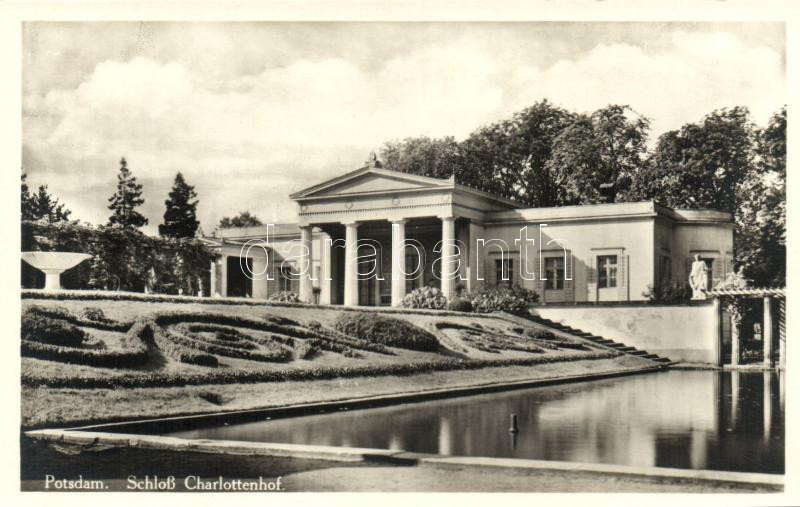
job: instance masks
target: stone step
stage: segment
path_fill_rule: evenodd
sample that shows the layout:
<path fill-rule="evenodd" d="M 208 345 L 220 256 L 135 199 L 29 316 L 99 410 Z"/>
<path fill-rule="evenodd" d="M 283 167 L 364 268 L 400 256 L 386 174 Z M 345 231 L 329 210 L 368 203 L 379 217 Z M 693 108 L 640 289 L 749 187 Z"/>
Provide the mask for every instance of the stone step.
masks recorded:
<path fill-rule="evenodd" d="M 638 349 L 632 346 L 596 335 L 589 332 L 543 318 L 539 316 L 532 315 L 528 318 L 534 322 L 551 328 L 555 330 L 571 334 L 573 335 L 616 350 L 623 353 L 640 357 L 664 364 L 674 362 L 670 359 Z"/>

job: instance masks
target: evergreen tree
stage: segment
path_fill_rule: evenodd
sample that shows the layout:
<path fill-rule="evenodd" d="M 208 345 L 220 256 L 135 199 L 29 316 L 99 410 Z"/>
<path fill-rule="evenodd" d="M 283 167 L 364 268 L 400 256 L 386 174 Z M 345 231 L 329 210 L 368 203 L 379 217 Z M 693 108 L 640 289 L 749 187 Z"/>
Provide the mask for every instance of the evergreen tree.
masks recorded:
<path fill-rule="evenodd" d="M 164 215 L 164 223 L 159 226 L 159 234 L 164 237 L 179 238 L 189 238 L 194 236 L 199 224 L 196 218 L 196 209 L 198 202 L 196 199 L 197 195 L 193 187 L 186 183 L 182 174 L 178 172 L 175 178 L 172 190 L 169 194 L 169 198 L 165 201 L 166 209 Z"/>
<path fill-rule="evenodd" d="M 109 219 L 108 225 L 119 227 L 125 229 L 135 229 L 148 224 L 148 219 L 134 209 L 144 203 L 142 196 L 142 185 L 137 183 L 135 178 L 128 168 L 125 158 L 122 158 L 120 162 L 120 170 L 118 175 L 117 190 L 109 199 L 110 205 L 108 206 L 112 213 Z"/>
<path fill-rule="evenodd" d="M 21 176 L 21 219 L 31 221 L 45 220 L 49 223 L 55 223 L 68 221 L 71 211 L 65 208 L 64 204 L 59 202 L 59 200 L 48 193 L 46 185 L 41 185 L 36 193 L 30 194 L 27 182 L 27 175 L 23 172 Z"/>

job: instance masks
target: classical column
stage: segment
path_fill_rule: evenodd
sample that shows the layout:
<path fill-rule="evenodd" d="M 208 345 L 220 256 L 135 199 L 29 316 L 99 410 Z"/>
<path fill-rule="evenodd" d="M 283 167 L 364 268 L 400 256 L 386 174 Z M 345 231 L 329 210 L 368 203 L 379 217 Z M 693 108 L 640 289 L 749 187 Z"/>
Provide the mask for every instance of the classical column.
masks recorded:
<path fill-rule="evenodd" d="M 442 245 L 441 254 L 442 258 L 441 267 L 441 289 L 443 293 L 448 300 L 452 300 L 455 295 L 456 275 L 445 275 L 445 273 L 453 273 L 455 265 L 454 250 L 455 242 L 455 217 L 442 217 Z"/>
<path fill-rule="evenodd" d="M 221 266 L 221 297 L 227 297 L 227 293 L 228 271 L 227 269 L 228 265 L 228 255 L 222 255 L 221 258 L 222 263 Z"/>
<path fill-rule="evenodd" d="M 326 305 L 330 305 L 332 301 L 332 251 L 331 253 L 332 247 L 329 236 L 321 239 L 321 257 L 320 261 L 321 267 L 320 282 L 320 304 Z"/>
<path fill-rule="evenodd" d="M 216 294 L 216 261 L 212 259 L 210 267 L 210 278 L 209 297 L 214 297 Z"/>
<path fill-rule="evenodd" d="M 312 237 L 312 226 L 309 225 L 300 227 L 301 235 L 301 242 L 306 248 L 300 258 L 300 267 L 306 271 L 300 273 L 299 288 L 299 299 L 304 302 L 309 303 L 313 303 L 313 261 L 312 250 L 313 246 Z"/>
<path fill-rule="evenodd" d="M 344 224 L 346 229 L 345 240 L 344 286 L 344 306 L 358 306 L 358 268 L 356 261 L 358 254 L 357 250 L 358 232 L 358 223 L 354 222 Z"/>
<path fill-rule="evenodd" d="M 715 346 L 715 361 L 718 366 L 723 366 L 724 361 L 723 354 L 723 343 L 722 320 L 722 311 L 720 299 L 719 297 L 714 297 L 712 301 L 712 309 L 713 329 L 715 334 L 715 338 L 714 342 Z"/>
<path fill-rule="evenodd" d="M 779 368 L 785 368 L 786 350 L 785 314 L 785 298 L 779 298 L 778 300 L 779 312 L 778 310 L 779 327 L 778 325 L 779 331 L 778 337 L 779 343 Z"/>
<path fill-rule="evenodd" d="M 391 302 L 392 306 L 400 306 L 405 295 L 406 291 L 406 278 L 404 273 L 406 272 L 405 257 L 405 248 L 403 248 L 405 240 L 405 225 L 408 220 L 402 219 L 392 221 L 392 244 L 391 249 L 392 259 L 391 294 Z"/>
<path fill-rule="evenodd" d="M 764 439 L 767 443 L 770 437 L 772 426 L 772 371 L 763 371 L 763 401 L 762 405 L 763 411 Z"/>
<path fill-rule="evenodd" d="M 772 299 L 769 295 L 763 298 L 763 327 L 762 331 L 763 343 L 763 358 L 764 366 L 768 367 L 772 367 L 773 336 L 772 313 Z"/>
<path fill-rule="evenodd" d="M 478 276 L 486 276 L 481 267 L 481 263 L 483 262 L 477 242 L 480 239 L 485 239 L 484 234 L 484 226 L 470 221 L 469 226 L 469 241 L 468 245 L 469 257 L 469 274 L 467 284 L 467 290 L 470 292 L 475 292 L 479 290 L 482 284 L 480 280 L 478 280 Z"/>
<path fill-rule="evenodd" d="M 731 317 L 731 365 L 736 366 L 739 364 L 740 352 L 739 327 L 739 323 L 732 313 Z"/>

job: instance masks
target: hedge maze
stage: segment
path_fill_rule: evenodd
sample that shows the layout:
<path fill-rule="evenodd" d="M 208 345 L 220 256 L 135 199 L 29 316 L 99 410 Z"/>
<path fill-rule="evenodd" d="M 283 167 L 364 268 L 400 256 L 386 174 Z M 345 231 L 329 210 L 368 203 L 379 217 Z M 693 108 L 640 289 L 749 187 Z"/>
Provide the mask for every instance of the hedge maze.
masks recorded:
<path fill-rule="evenodd" d="M 439 321 L 428 322 L 429 330 L 406 320 L 372 312 L 343 312 L 327 327 L 316 321 L 301 322 L 269 314 L 260 318 L 199 311 L 163 311 L 140 316 L 131 322 L 118 321 L 107 317 L 100 308 L 89 307 L 74 313 L 62 307 L 32 305 L 22 314 L 21 353 L 23 357 L 85 367 L 81 368 L 24 363 L 22 385 L 32 387 L 104 388 L 165 387 L 193 385 L 291 381 L 389 375 L 399 375 L 500 366 L 529 365 L 553 362 L 614 357 L 620 353 L 597 348 L 535 328 L 504 325 L 497 320 L 497 326 Z M 474 351 L 493 353 L 495 357 L 476 355 Z"/>
<path fill-rule="evenodd" d="M 162 354 L 182 363 L 208 367 L 219 367 L 223 359 L 235 359 L 264 363 L 283 363 L 295 360 L 311 360 L 323 350 L 351 358 L 363 358 L 363 351 L 393 356 L 392 351 L 384 345 L 349 336 L 333 329 L 326 328 L 316 321 L 304 326 L 290 319 L 268 315 L 260 320 L 212 313 L 162 312 L 127 323 L 108 319 L 99 308 L 87 308 L 80 316 L 58 307 L 33 306 L 24 312 L 22 320 L 22 356 L 92 366 L 118 368 L 135 368 L 143 366 L 155 355 Z M 92 337 L 92 329 L 116 332 L 122 334 L 116 347 L 111 350 L 103 341 Z"/>

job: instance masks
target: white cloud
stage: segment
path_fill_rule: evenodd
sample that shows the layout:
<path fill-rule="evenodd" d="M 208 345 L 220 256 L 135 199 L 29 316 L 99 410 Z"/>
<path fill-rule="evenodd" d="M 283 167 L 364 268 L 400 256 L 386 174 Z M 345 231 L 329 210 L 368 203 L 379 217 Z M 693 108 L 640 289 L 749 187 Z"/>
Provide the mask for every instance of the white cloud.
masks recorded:
<path fill-rule="evenodd" d="M 345 54 L 315 58 L 306 55 L 286 64 L 267 63 L 260 71 L 249 68 L 233 77 L 220 72 L 206 72 L 213 61 L 199 65 L 140 56 L 127 61 L 108 60 L 97 63 L 75 88 L 51 89 L 43 96 L 31 91 L 24 99 L 24 150 L 33 183 L 45 182 L 84 220 L 104 222 L 119 157 L 125 155 L 146 189 L 146 212 L 153 226 L 160 222 L 164 200 L 174 173 L 180 169 L 201 194 L 200 218 L 208 230 L 223 215 L 247 208 L 268 220 L 292 221 L 295 211 L 287 193 L 361 164 L 369 150 L 390 139 L 420 134 L 463 137 L 480 124 L 493 121 L 545 97 L 571 110 L 590 111 L 611 103 L 625 103 L 654 120 L 655 133 L 679 127 L 720 106 L 747 105 L 761 123 L 786 100 L 781 55 L 769 48 L 748 46 L 735 36 L 724 32 L 701 33 L 676 31 L 669 44 L 651 49 L 648 44 L 614 43 L 595 45 L 591 50 L 544 65 L 534 50 L 525 58 L 525 50 L 506 35 L 500 44 L 462 37 L 393 54 L 374 67 L 360 65 Z M 228 69 L 236 65 L 219 62 Z"/>

